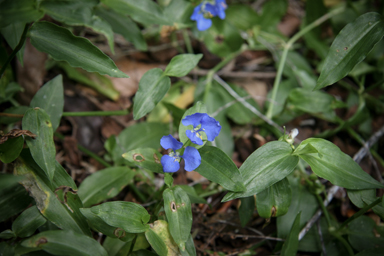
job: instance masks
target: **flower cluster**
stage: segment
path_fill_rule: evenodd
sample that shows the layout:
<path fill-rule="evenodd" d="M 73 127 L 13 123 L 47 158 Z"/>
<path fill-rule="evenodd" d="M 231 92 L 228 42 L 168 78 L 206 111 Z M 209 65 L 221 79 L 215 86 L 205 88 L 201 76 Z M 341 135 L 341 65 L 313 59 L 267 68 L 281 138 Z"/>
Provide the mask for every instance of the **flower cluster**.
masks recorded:
<path fill-rule="evenodd" d="M 201 163 L 201 157 L 198 151 L 195 147 L 190 146 L 186 146 L 183 155 L 176 151 L 183 148 L 183 143 L 178 141 L 171 135 L 161 137 L 163 138 L 160 141 L 161 146 L 165 149 L 173 149 L 168 155 L 164 155 L 161 159 L 161 163 L 163 167 L 163 172 L 175 172 L 179 170 L 181 158 L 184 159 L 186 171 L 192 171 L 198 167 Z M 204 113 L 196 113 L 191 115 L 187 116 L 182 120 L 182 124 L 186 126 L 190 125 L 194 126 L 192 130 L 187 130 L 186 135 L 192 143 L 199 145 L 203 145 L 203 135 L 205 134 L 208 141 L 213 141 L 220 131 L 221 127 L 218 121 Z"/>
<path fill-rule="evenodd" d="M 208 29 L 212 24 L 212 22 L 210 18 L 217 16 L 221 19 L 225 19 L 225 10 L 227 7 L 225 0 L 215 0 L 213 4 L 212 3 L 205 0 L 200 4 L 194 8 L 194 11 L 190 18 L 191 20 L 195 20 L 197 22 L 197 26 L 198 30 L 203 31 Z"/>

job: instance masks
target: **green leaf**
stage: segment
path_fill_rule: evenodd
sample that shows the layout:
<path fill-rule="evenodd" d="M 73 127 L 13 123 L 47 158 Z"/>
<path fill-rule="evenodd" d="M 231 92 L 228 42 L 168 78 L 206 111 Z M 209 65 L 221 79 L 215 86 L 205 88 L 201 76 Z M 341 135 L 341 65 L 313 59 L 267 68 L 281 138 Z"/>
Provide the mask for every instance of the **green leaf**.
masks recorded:
<path fill-rule="evenodd" d="M 246 225 L 251 219 L 253 215 L 255 208 L 255 198 L 254 196 L 250 196 L 248 197 L 240 198 L 241 202 L 240 206 L 238 210 L 240 220 L 242 228 L 243 227 L 247 226 Z"/>
<path fill-rule="evenodd" d="M 179 249 L 172 237 L 169 231 L 167 222 L 163 220 L 158 220 L 151 224 L 150 230 L 149 228 L 145 233 L 145 235 L 148 241 L 157 254 L 161 256 L 174 256 L 179 255 Z"/>
<path fill-rule="evenodd" d="M 348 239 L 353 248 L 360 252 L 360 251 L 368 249 L 376 248 L 380 248 L 384 251 L 384 243 L 383 232 L 380 231 L 373 220 L 367 216 L 362 216 L 352 221 L 348 226 Z M 378 236 L 374 235 L 378 233 Z"/>
<path fill-rule="evenodd" d="M 3 239 L 8 239 L 15 238 L 16 236 L 14 232 L 12 230 L 8 229 L 3 231 L 0 234 L 0 238 Z M 0 248 L 1 250 L 1 246 Z"/>
<path fill-rule="evenodd" d="M 350 23 L 343 28 L 335 39 L 331 46 L 328 54 L 326 58 L 319 78 L 316 85 L 315 89 L 320 89 L 336 82 L 344 77 L 353 69 L 356 64 L 360 63 L 378 42 L 380 41 L 384 34 L 384 22 L 382 17 L 379 13 L 369 12 L 371 13 L 366 13 L 357 18 L 354 22 Z"/>
<path fill-rule="evenodd" d="M 76 206 L 72 197 L 73 192 L 69 192 L 63 196 L 67 198 L 67 201 L 64 200 L 64 204 L 61 203 L 58 196 L 53 192 L 48 184 L 40 177 L 36 168 L 31 168 L 28 160 L 22 154 L 20 160 L 15 167 L 15 173 L 18 175 L 23 175 L 27 178 L 21 182 L 23 185 L 28 188 L 30 195 L 35 199 L 37 208 L 38 208 L 42 215 L 53 223 L 58 227 L 64 230 L 72 230 L 75 232 L 91 236 L 89 228 L 84 218 L 79 211 L 73 206 Z M 77 200 L 81 205 L 81 203 L 78 197 Z M 78 217 L 80 213 L 81 217 Z"/>
<path fill-rule="evenodd" d="M 185 251 L 185 245 L 190 235 L 192 224 L 192 214 L 191 203 L 187 194 L 182 188 L 176 186 L 172 188 L 164 190 L 163 194 L 164 204 L 164 208 L 169 225 L 169 231 L 174 240 L 178 246 L 182 251 Z"/>
<path fill-rule="evenodd" d="M 95 204 L 99 203 L 107 199 L 114 197 L 127 185 L 131 182 L 135 172 L 126 167 L 111 167 L 96 172 L 87 177 L 81 184 L 78 190 L 78 194 L 81 199 L 85 208 Z"/>
<path fill-rule="evenodd" d="M 43 86 L 35 95 L 30 103 L 30 107 L 34 108 L 38 107 L 45 110 L 46 113 L 48 114 L 52 124 L 53 132 L 57 129 L 60 123 L 64 107 L 64 91 L 62 77 L 63 76 L 59 75 L 54 78 L 45 84 Z"/>
<path fill-rule="evenodd" d="M 267 188 L 256 195 L 256 204 L 257 210 L 260 216 L 264 218 L 268 218 L 281 216 L 287 213 L 291 202 L 292 194 L 288 179 L 285 178 L 280 181 Z"/>
<path fill-rule="evenodd" d="M 206 200 L 198 195 L 195 190 L 194 187 L 187 185 L 178 185 L 178 187 L 182 188 L 187 194 L 188 195 L 191 202 L 192 203 L 197 203 L 208 204 Z"/>
<path fill-rule="evenodd" d="M 160 139 L 164 136 L 169 134 L 169 127 L 167 124 L 157 123 L 146 123 L 141 123 L 132 125 L 123 130 L 117 137 L 111 137 L 105 142 L 105 147 L 111 155 L 116 165 L 121 164 L 128 162 L 121 156 L 126 152 L 139 148 L 146 148 L 148 147 L 157 149 L 160 148 Z"/>
<path fill-rule="evenodd" d="M 6 84 L 6 89 L 5 87 L 4 95 L 1 95 L 0 98 L 0 103 L 6 102 L 11 100 L 15 95 L 16 93 L 21 92 L 24 90 L 18 83 L 14 82 L 9 82 L 11 83 Z M 4 82 L 6 82 L 6 79 L 4 79 Z M 0 81 L 3 83 L 3 80 Z M 8 111 L 8 108 L 7 109 Z"/>
<path fill-rule="evenodd" d="M 205 146 L 199 149 L 199 152 L 201 156 L 201 164 L 194 170 L 209 180 L 213 182 L 217 183 L 221 185 L 226 189 L 236 192 L 242 192 L 246 191 L 242 181 L 242 176 L 240 172 L 232 160 L 222 151 L 218 148 L 210 146 Z"/>
<path fill-rule="evenodd" d="M 37 10 L 35 1 L 27 0 L 20 0 L 16 1 L 8 0 L 3 0 L 0 4 L 0 28 L 5 27 L 11 24 L 19 22 L 27 23 L 38 20 L 44 16 L 44 12 Z"/>
<path fill-rule="evenodd" d="M 148 222 L 143 222 L 143 218 L 148 218 L 149 215 L 145 208 L 137 204 L 129 202 L 120 202 L 117 201 L 113 202 L 107 202 L 97 206 L 92 207 L 91 211 L 103 220 L 108 224 L 115 227 L 121 228 L 130 233 L 138 233 L 145 232 L 149 227 Z"/>
<path fill-rule="evenodd" d="M 163 170 L 160 160 L 162 156 L 158 151 L 152 148 L 138 148 L 125 153 L 122 156 L 132 164 L 146 169 L 157 173 L 164 173 Z"/>
<path fill-rule="evenodd" d="M 45 251 L 51 254 L 56 255 L 71 255 L 78 256 L 76 255 L 103 256 L 108 256 L 108 255 L 104 248 L 94 239 L 79 233 L 74 232 L 71 230 L 56 230 L 52 231 L 48 231 L 42 232 L 30 238 L 23 241 L 21 246 L 32 248 L 40 248 Z"/>
<path fill-rule="evenodd" d="M 16 219 L 12 224 L 12 229 L 14 233 L 15 233 L 17 237 L 27 237 L 33 235 L 37 228 L 38 228 L 43 225 L 46 221 L 46 220 L 41 214 L 35 205 L 26 210 L 16 218 Z"/>
<path fill-rule="evenodd" d="M 292 227 L 290 232 L 287 238 L 284 243 L 281 253 L 282 256 L 284 256 L 288 255 L 288 256 L 292 255 L 296 255 L 298 248 L 299 242 L 298 237 L 300 230 L 300 220 L 301 212 L 299 212 L 296 217 L 292 225 Z"/>
<path fill-rule="evenodd" d="M 360 166 L 350 157 L 342 152 L 337 146 L 330 142 L 323 139 L 313 138 L 303 141 L 299 146 L 305 146 L 305 144 L 309 143 L 320 153 L 298 155 L 311 166 L 313 172 L 317 175 L 328 180 L 333 184 L 339 186 L 349 189 L 361 189 L 384 188 L 384 185 L 374 179 L 368 174 L 362 170 Z"/>
<path fill-rule="evenodd" d="M 207 113 L 207 111 L 205 105 L 201 102 L 197 102 L 197 103 L 186 111 L 181 119 L 183 119 L 187 116 L 197 113 Z M 179 138 L 182 143 L 185 144 L 189 139 L 186 135 L 186 131 L 189 130 L 193 129 L 193 125 L 185 126 L 180 122 L 179 129 Z"/>
<path fill-rule="evenodd" d="M 52 125 L 50 119 L 48 115 L 43 109 L 35 108 L 34 109 L 30 108 L 24 115 L 22 122 L 22 126 L 24 130 L 28 130 L 37 136 L 35 139 L 28 137 L 25 138 L 27 144 L 31 151 L 31 154 L 36 163 L 43 169 L 49 179 L 52 180 L 54 175 L 55 167 L 55 159 L 56 151 L 53 139 L 53 134 Z"/>
<path fill-rule="evenodd" d="M 308 143 L 304 145 L 300 145 L 294 150 L 293 154 L 296 155 L 312 154 L 319 153 L 319 151 L 309 143 Z"/>
<path fill-rule="evenodd" d="M 140 80 L 139 84 L 139 88 L 135 95 L 134 102 L 133 112 L 135 120 L 139 119 L 144 116 L 152 110 L 160 101 L 165 95 L 168 91 L 171 85 L 170 78 L 165 75 L 162 70 L 158 68 L 154 68 L 146 72 Z"/>
<path fill-rule="evenodd" d="M 17 22 L 9 25 L 5 27 L 0 29 L 0 31 L 4 38 L 12 49 L 15 49 L 19 42 L 23 33 L 25 27 L 25 23 L 23 22 Z M 23 55 L 25 47 L 25 42 L 22 47 L 17 53 L 16 55 L 18 59 L 22 66 L 23 66 Z"/>
<path fill-rule="evenodd" d="M 186 76 L 198 63 L 203 56 L 203 54 L 179 54 L 171 59 L 170 63 L 167 66 L 164 72 L 164 75 L 168 76 L 181 77 Z"/>
<path fill-rule="evenodd" d="M 379 198 L 377 197 L 376 196 L 376 190 L 374 189 L 368 189 L 366 190 L 347 190 L 348 196 L 352 203 L 357 206 L 357 207 L 362 208 L 373 202 Z M 375 206 L 372 209 L 375 213 L 383 219 L 384 219 L 384 204 L 379 204 Z"/>
<path fill-rule="evenodd" d="M 81 83 L 90 87 L 105 96 L 112 100 L 117 101 L 119 97 L 119 93 L 114 87 L 110 79 L 104 76 L 97 73 L 90 73 L 84 70 L 75 68 L 70 66 L 67 62 L 58 62 L 58 66 L 63 69 L 69 78 L 73 80 Z"/>
<path fill-rule="evenodd" d="M 259 18 L 258 15 L 250 6 L 242 4 L 232 4 L 230 5 L 229 5 L 225 12 L 226 12 L 226 17 L 225 19 L 227 20 L 237 28 L 240 30 L 246 31 L 250 29 L 254 26 L 259 22 Z"/>
<path fill-rule="evenodd" d="M 4 163 L 9 163 L 15 160 L 19 155 L 24 145 L 24 140 L 22 136 L 18 136 L 20 137 L 12 138 L 8 138 L 8 140 L 1 144 L 0 145 L 0 160 Z"/>
<path fill-rule="evenodd" d="M 104 247 L 108 254 L 108 256 L 125 256 L 130 255 L 129 252 L 132 251 L 134 245 L 132 242 L 132 240 L 128 242 L 124 242 L 118 239 L 108 237 L 104 240 L 103 244 L 103 248 Z"/>
<path fill-rule="evenodd" d="M 143 51 L 147 51 L 147 44 L 142 34 L 140 29 L 135 22 L 134 22 L 128 17 L 111 9 L 107 9 L 102 5 L 98 5 L 95 9 L 95 14 L 108 22 L 112 28 L 114 32 L 121 35 L 128 41 L 133 43 L 136 49 Z"/>
<path fill-rule="evenodd" d="M 163 15 L 168 18 L 168 22 L 172 24 L 178 29 L 190 27 L 193 22 L 190 18 L 193 12 L 194 5 L 189 1 L 187 0 L 180 0 L 178 1 L 170 1 L 170 2 L 163 10 Z"/>
<path fill-rule="evenodd" d="M 230 192 L 223 198 L 222 202 L 232 200 L 238 198 L 247 197 L 259 193 L 272 185 L 283 179 L 295 170 L 299 160 L 297 156 L 292 155 L 292 149 L 288 143 L 280 141 L 274 141 L 266 144 L 259 148 L 248 157 L 242 165 L 239 170 L 242 176 L 246 191 L 240 193 Z"/>
<path fill-rule="evenodd" d="M 155 24 L 160 25 L 173 25 L 163 13 L 159 5 L 154 2 L 150 0 L 143 0 L 139 1 L 131 0 L 102 0 L 101 2 L 107 6 L 120 13 L 124 15 L 130 15 L 132 19 L 136 21 L 145 25 Z"/>
<path fill-rule="evenodd" d="M 90 72 L 96 72 L 114 77 L 126 78 L 130 77 L 118 69 L 113 61 L 87 39 L 80 37 L 74 36 L 69 30 L 49 22 L 36 22 L 30 29 L 30 36 L 32 45 L 40 51 L 50 54 L 56 61 L 67 61 L 72 67 L 80 67 Z"/>
<path fill-rule="evenodd" d="M 97 215 L 93 213 L 92 212 L 90 208 L 81 208 L 80 210 L 87 220 L 91 228 L 98 232 L 100 232 L 109 237 L 114 238 L 118 238 L 124 241 L 132 240 L 133 239 L 132 234 L 126 233 L 123 229 L 114 227 L 110 225 L 109 225 Z"/>

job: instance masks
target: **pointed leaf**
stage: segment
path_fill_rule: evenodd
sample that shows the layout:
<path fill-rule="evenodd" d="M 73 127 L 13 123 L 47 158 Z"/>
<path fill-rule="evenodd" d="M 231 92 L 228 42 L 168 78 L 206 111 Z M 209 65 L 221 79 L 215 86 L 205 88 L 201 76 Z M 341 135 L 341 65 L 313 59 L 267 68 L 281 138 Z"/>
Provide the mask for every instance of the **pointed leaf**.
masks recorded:
<path fill-rule="evenodd" d="M 79 187 L 78 194 L 81 199 L 85 208 L 95 204 L 99 203 L 107 199 L 111 198 L 115 196 L 127 185 L 131 182 L 135 172 L 126 167 L 113 167 L 100 170 L 92 174 L 85 179 L 84 180 Z"/>
<path fill-rule="evenodd" d="M 37 228 L 38 228 L 43 225 L 46 221 L 47 220 L 43 217 L 35 205 L 26 210 L 16 218 L 16 219 L 12 224 L 12 229 L 16 235 L 16 236 L 21 237 L 27 237 L 33 235 Z"/>
<path fill-rule="evenodd" d="M 332 44 L 323 66 L 322 70 L 315 89 L 320 89 L 336 82 L 344 77 L 353 69 L 355 65 L 361 62 L 372 49 L 376 43 L 380 41 L 384 34 L 384 21 L 382 16 L 378 13 L 370 12 L 371 13 L 366 13 L 357 18 L 354 22 L 347 24 L 340 32 Z"/>
<path fill-rule="evenodd" d="M 337 146 L 330 142 L 323 139 L 313 138 L 303 141 L 299 146 L 305 146 L 305 144 L 309 143 L 320 153 L 298 155 L 311 166 L 313 172 L 317 175 L 328 180 L 333 184 L 339 186 L 349 189 L 361 189 L 380 188 L 384 188 L 384 185 L 374 179 L 368 174 L 362 170 L 360 166 L 350 157 L 342 152 Z"/>
<path fill-rule="evenodd" d="M 56 131 L 60 123 L 64 107 L 64 91 L 62 77 L 63 76 L 59 75 L 54 78 L 45 84 L 43 86 L 35 95 L 30 103 L 30 107 L 34 108 L 38 107 L 45 110 L 46 113 L 48 114 L 52 124 L 53 131 Z"/>
<path fill-rule="evenodd" d="M 243 227 L 245 227 L 252 217 L 255 209 L 255 198 L 254 196 L 250 196 L 248 197 L 240 198 L 241 202 L 240 206 L 238 210 L 240 220 L 242 228 Z"/>
<path fill-rule="evenodd" d="M 121 228 L 130 233 L 138 233 L 145 232 L 150 226 L 143 221 L 149 215 L 145 208 L 137 204 L 129 202 L 122 202 L 116 201 L 114 202 L 107 202 L 97 206 L 92 207 L 91 211 L 111 226 Z"/>
<path fill-rule="evenodd" d="M 298 248 L 298 246 L 299 242 L 298 237 L 300 230 L 300 220 L 301 212 L 299 212 L 296 217 L 292 225 L 292 227 L 290 232 L 286 240 L 283 245 L 282 252 L 281 250 L 281 255 L 284 256 L 296 255 Z"/>
<path fill-rule="evenodd" d="M 56 61 L 67 61 L 72 67 L 80 67 L 90 72 L 97 72 L 103 75 L 108 75 L 113 77 L 128 78 L 128 76 L 117 68 L 115 64 L 111 59 L 95 46 L 87 39 L 80 37 L 74 36 L 69 30 L 49 22 L 36 22 L 30 29 L 31 44 L 40 51 L 50 54 Z"/>
<path fill-rule="evenodd" d="M 4 163 L 9 163 L 15 160 L 19 155 L 24 145 L 24 140 L 22 136 L 14 138 L 10 138 L 6 141 L 4 143 L 0 144 L 0 160 Z"/>
<path fill-rule="evenodd" d="M 8 178 L 7 179 L 4 174 L 0 175 L 0 179 L 4 179 L 4 181 L 12 182 L 12 185 L 7 184 L 6 186 L 0 186 L 0 222 L 2 222 L 26 209 L 33 200 L 28 194 L 24 187 L 17 183 L 18 182 L 14 183 Z"/>
<path fill-rule="evenodd" d="M 44 16 L 44 12 L 37 9 L 35 1 L 27 0 L 20 0 L 16 1 L 9 0 L 5 1 L 0 1 L 0 28 L 4 27 L 17 22 L 22 22 L 26 23 L 38 20 Z"/>
<path fill-rule="evenodd" d="M 134 99 L 134 103 L 133 112 L 135 120 L 139 119 L 144 116 L 152 110 L 156 106 L 169 90 L 171 83 L 169 77 L 165 76 L 162 70 L 158 68 L 154 68 L 146 72 L 140 80 L 139 84 L 139 88 L 136 94 Z"/>
<path fill-rule="evenodd" d="M 52 231 L 45 231 L 38 234 L 30 238 L 23 241 L 22 246 L 30 248 L 40 248 L 45 251 L 51 254 L 56 255 L 65 255 L 104 256 L 108 256 L 108 255 L 104 248 L 94 239 L 79 233 L 77 233 L 71 230 L 56 230 Z"/>
<path fill-rule="evenodd" d="M 201 148 L 200 147 L 199 152 L 201 156 L 201 163 L 195 171 L 199 173 L 205 177 L 209 180 L 217 183 L 221 185 L 226 189 L 236 192 L 242 192 L 246 191 L 246 190 L 242 182 L 242 176 L 240 172 L 232 160 L 222 151 L 218 148 L 210 146 L 205 146 Z"/>
<path fill-rule="evenodd" d="M 170 233 L 168 228 L 168 224 L 166 221 L 162 220 L 158 220 L 151 224 L 151 228 L 146 231 L 145 235 L 148 241 L 154 250 L 161 256 L 175 256 L 180 255 L 178 246 L 177 246 Z"/>
<path fill-rule="evenodd" d="M 203 55 L 201 54 L 181 54 L 172 58 L 170 62 L 167 66 L 164 72 L 164 74 L 168 76 L 181 77 L 186 75 L 196 66 Z"/>
<path fill-rule="evenodd" d="M 53 179 L 55 168 L 55 161 L 56 151 L 53 139 L 53 134 L 52 125 L 49 117 L 47 113 L 43 109 L 37 108 L 29 108 L 24 115 L 22 122 L 22 126 L 24 130 L 28 130 L 37 136 L 35 139 L 28 137 L 25 138 L 27 144 L 30 149 L 32 157 L 35 161 L 46 174 L 50 181 Z"/>
<path fill-rule="evenodd" d="M 25 23 L 23 22 L 17 22 L 9 25 L 5 27 L 0 29 L 1 33 L 4 37 L 4 38 L 12 49 L 15 49 L 19 42 L 23 33 L 25 27 Z M 18 59 L 22 66 L 23 66 L 23 55 L 25 46 L 25 42 L 22 47 L 17 53 L 16 55 Z"/>
<path fill-rule="evenodd" d="M 164 173 L 163 170 L 160 160 L 162 156 L 158 151 L 152 148 L 140 148 L 138 149 L 132 150 L 123 154 L 122 156 L 127 160 L 134 165 L 144 168 L 153 172 L 160 173 Z"/>
<path fill-rule="evenodd" d="M 223 198 L 223 202 L 256 194 L 262 191 L 281 180 L 293 172 L 297 165 L 299 160 L 297 156 L 292 155 L 292 148 L 288 143 L 280 141 L 274 141 L 266 144 L 259 148 L 249 156 L 239 169 L 242 176 L 246 191 L 240 193 L 230 192 Z"/>
<path fill-rule="evenodd" d="M 192 224 L 192 216 L 191 203 L 187 194 L 184 190 L 177 186 L 169 189 L 164 190 L 163 194 L 164 204 L 164 208 L 167 218 L 169 225 L 169 230 L 171 235 L 178 246 L 182 251 L 185 251 L 185 245 L 190 235 Z"/>

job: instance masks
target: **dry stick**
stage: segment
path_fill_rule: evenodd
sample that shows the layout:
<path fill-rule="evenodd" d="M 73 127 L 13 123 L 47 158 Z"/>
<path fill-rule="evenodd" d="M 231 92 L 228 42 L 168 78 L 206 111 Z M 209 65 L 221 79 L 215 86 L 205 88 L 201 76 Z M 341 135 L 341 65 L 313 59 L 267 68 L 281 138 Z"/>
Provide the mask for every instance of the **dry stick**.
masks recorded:
<path fill-rule="evenodd" d="M 355 155 L 352 159 L 357 163 L 359 163 L 367 153 L 368 152 L 370 147 L 376 143 L 380 137 L 384 135 L 384 125 L 383 127 L 370 137 L 370 138 L 363 146 Z M 303 228 L 299 234 L 299 240 L 301 240 L 319 218 L 323 212 L 319 209 L 314 215 L 308 222 L 304 228 Z M 329 204 L 340 187 L 338 186 L 332 186 L 329 190 L 329 192 L 326 199 L 325 199 L 323 203 L 325 207 Z"/>

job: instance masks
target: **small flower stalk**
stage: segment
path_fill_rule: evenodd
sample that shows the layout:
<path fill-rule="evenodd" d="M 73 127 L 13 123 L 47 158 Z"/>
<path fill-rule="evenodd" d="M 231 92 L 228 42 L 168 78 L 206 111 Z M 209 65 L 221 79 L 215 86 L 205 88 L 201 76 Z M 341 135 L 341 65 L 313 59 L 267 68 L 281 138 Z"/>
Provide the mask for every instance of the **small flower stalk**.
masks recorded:
<path fill-rule="evenodd" d="M 170 149 L 172 150 L 169 154 L 165 155 L 161 158 L 161 162 L 164 172 L 171 173 L 178 171 L 180 168 L 180 163 L 181 159 L 184 159 L 186 171 L 194 171 L 201 163 L 201 157 L 197 149 L 192 146 L 186 146 L 181 156 L 181 154 L 184 144 L 178 141 L 171 135 L 167 135 L 162 137 L 160 141 L 161 146 L 166 150 Z M 196 113 L 185 117 L 182 121 L 182 124 L 186 126 L 192 125 L 194 129 L 186 131 L 186 134 L 192 143 L 200 146 L 204 144 L 203 140 L 205 136 L 208 141 L 212 141 L 219 135 L 221 128 L 220 123 L 205 113 Z"/>
<path fill-rule="evenodd" d="M 218 16 L 222 21 L 225 17 L 225 10 L 227 7 L 226 2 L 225 0 L 221 0 L 209 1 L 206 0 L 204 1 L 194 8 L 194 11 L 190 19 L 196 21 L 197 23 L 197 30 L 202 31 L 206 30 L 211 27 L 212 23 L 212 22 L 211 18 L 214 17 Z"/>

